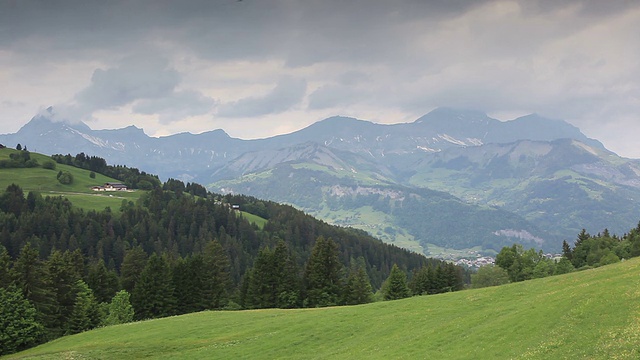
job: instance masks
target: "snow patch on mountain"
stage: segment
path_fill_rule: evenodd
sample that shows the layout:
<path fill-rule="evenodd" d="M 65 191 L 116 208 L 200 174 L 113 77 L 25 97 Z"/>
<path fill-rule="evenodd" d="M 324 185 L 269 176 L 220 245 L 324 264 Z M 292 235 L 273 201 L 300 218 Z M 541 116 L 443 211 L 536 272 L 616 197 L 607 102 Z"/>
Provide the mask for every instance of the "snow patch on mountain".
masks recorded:
<path fill-rule="evenodd" d="M 438 134 L 437 136 L 441 139 L 456 145 L 465 146 L 467 146 L 468 145 L 464 142 L 448 135 L 446 134 Z"/>
<path fill-rule="evenodd" d="M 104 148 L 108 148 L 119 151 L 124 151 L 125 147 L 124 143 L 118 142 L 114 145 L 112 145 L 106 140 L 93 136 L 86 134 L 72 128 L 68 127 L 67 129 L 71 132 L 81 136 L 81 137 L 95 145 Z"/>

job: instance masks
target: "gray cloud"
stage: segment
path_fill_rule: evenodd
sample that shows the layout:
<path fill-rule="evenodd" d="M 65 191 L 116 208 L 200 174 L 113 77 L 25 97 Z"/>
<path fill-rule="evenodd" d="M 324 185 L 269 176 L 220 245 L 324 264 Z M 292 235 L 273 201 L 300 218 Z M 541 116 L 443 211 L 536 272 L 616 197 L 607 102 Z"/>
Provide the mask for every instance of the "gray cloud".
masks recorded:
<path fill-rule="evenodd" d="M 318 109 L 324 109 L 333 108 L 337 106 L 342 106 L 361 101 L 365 95 L 364 91 L 359 91 L 350 87 L 341 85 L 325 85 L 316 90 L 311 94 L 309 96 L 309 103 L 308 107 L 313 110 Z"/>
<path fill-rule="evenodd" d="M 342 114 L 364 118 L 371 114 L 390 114 L 390 120 L 416 118 L 436 106 L 451 106 L 506 113 L 536 112 L 557 118 L 564 118 L 596 135 L 599 128 L 608 134 L 632 124 L 640 110 L 640 43 L 636 38 L 640 30 L 640 3 L 628 0 L 485 0 L 479 1 L 457 0 L 352 0 L 299 0 L 198 0 L 82 1 L 0 0 L 0 80 L 5 86 L 0 91 L 0 120 L 31 116 L 37 107 L 60 103 L 62 96 L 39 90 L 57 88 L 65 97 L 77 94 L 71 103 L 56 110 L 78 118 L 89 117 L 100 109 L 120 112 L 123 118 L 157 114 L 144 120 L 167 133 L 190 123 L 180 119 L 201 116 L 201 123 L 211 112 L 222 118 L 255 117 L 257 122 L 274 113 L 288 130 L 325 115 Z M 277 78 L 283 79 L 267 94 L 261 92 Z M 74 81 L 66 81 L 76 68 L 83 69 Z M 89 81 L 77 81 L 99 66 Z M 245 98 L 233 102 L 236 93 Z"/>
<path fill-rule="evenodd" d="M 304 96 L 306 91 L 306 81 L 289 77 L 285 77 L 279 81 L 277 85 L 267 94 L 263 96 L 246 98 L 230 103 L 222 104 L 218 109 L 217 116 L 224 117 L 250 117 L 280 113 L 285 111 L 300 103 Z"/>
<path fill-rule="evenodd" d="M 80 105 L 90 109 L 91 111 L 116 108 L 130 103 L 138 99 L 152 99 L 166 97 L 172 94 L 175 88 L 180 82 L 180 76 L 177 71 L 169 67 L 166 59 L 144 56 L 146 57 L 134 57 L 126 58 L 118 67 L 105 70 L 98 69 L 93 73 L 90 86 L 76 95 L 76 99 Z"/>
<path fill-rule="evenodd" d="M 151 99 L 144 99 L 136 103 L 133 107 L 133 111 L 137 113 L 150 115 L 159 114 L 159 119 L 162 124 L 166 124 L 192 116 L 203 115 L 209 113 L 213 108 L 216 102 L 213 99 L 206 97 L 199 93 L 194 91 L 177 91 L 170 96 Z"/>

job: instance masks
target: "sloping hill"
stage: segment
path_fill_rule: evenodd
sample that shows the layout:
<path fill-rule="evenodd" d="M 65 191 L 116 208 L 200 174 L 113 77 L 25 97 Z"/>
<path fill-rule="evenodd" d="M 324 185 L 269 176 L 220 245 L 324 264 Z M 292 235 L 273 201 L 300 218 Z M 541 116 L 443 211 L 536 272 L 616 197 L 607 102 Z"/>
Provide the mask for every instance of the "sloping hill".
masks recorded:
<path fill-rule="evenodd" d="M 107 182 L 119 182 L 121 181 L 99 174 L 95 173 L 95 178 L 90 178 L 90 171 L 63 164 L 55 164 L 55 169 L 45 169 L 40 165 L 53 160 L 48 156 L 31 152 L 30 157 L 36 160 L 40 166 L 31 168 L 0 168 L 0 190 L 4 191 L 8 186 L 14 183 L 20 186 L 26 195 L 31 191 L 36 191 L 45 196 L 63 196 L 68 198 L 74 205 L 87 210 L 102 210 L 106 207 L 119 208 L 123 199 L 134 201 L 140 196 L 141 191 L 131 192 L 120 192 L 116 194 L 98 193 L 91 190 L 92 186 L 101 185 Z M 69 172 L 73 177 L 73 183 L 66 185 L 59 182 L 57 177 L 58 171 Z M 9 155 L 19 151 L 6 148 L 0 150 L 0 160 L 9 159 Z"/>
<path fill-rule="evenodd" d="M 346 359 L 364 358 L 399 359 L 431 358 L 444 359 L 638 359 L 640 355 L 640 280 L 640 257 L 621 263 L 576 273 L 496 287 L 349 307 L 296 310 L 272 310 L 229 312 L 207 312 L 105 328 L 67 337 L 9 357 L 13 359 L 75 358 L 82 359 L 107 358 L 141 358 L 235 359 L 239 358 Z"/>

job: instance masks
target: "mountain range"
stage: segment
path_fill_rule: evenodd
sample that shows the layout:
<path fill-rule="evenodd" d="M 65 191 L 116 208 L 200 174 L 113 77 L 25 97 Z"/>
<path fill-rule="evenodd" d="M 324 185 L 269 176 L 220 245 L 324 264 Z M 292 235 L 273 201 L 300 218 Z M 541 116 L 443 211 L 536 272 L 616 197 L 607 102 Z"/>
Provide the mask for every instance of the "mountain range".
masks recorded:
<path fill-rule="evenodd" d="M 83 123 L 56 122 L 46 113 L 35 117 L 15 134 L 0 135 L 0 143 L 10 146 L 20 143 L 39 153 L 85 154 L 103 157 L 110 163 L 131 166 L 167 178 L 201 183 L 213 191 L 242 193 L 293 205 L 330 223 L 360 228 L 385 241 L 432 255 L 463 249 L 490 253 L 514 242 L 551 251 L 559 250 L 562 240 L 573 241 L 582 228 L 594 233 L 606 228 L 614 234 L 636 226 L 640 217 L 640 161 L 620 157 L 608 150 L 598 140 L 588 138 L 577 128 L 563 121 L 548 119 L 534 114 L 503 122 L 476 111 L 439 108 L 410 123 L 386 125 L 345 117 L 332 117 L 295 132 L 263 139 L 247 140 L 232 138 L 221 129 L 197 134 L 184 133 L 157 138 L 147 136 L 142 129 L 132 126 L 115 130 L 93 130 Z"/>

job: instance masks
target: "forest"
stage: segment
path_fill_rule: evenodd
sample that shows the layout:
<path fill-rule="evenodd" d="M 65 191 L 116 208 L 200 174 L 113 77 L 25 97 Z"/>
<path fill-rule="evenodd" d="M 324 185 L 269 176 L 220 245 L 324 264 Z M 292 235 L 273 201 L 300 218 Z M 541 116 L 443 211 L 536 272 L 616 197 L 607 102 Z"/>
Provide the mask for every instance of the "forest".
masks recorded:
<path fill-rule="evenodd" d="M 373 301 L 375 291 L 383 299 L 395 299 L 409 296 L 462 290 L 468 274 L 462 268 L 381 242 L 362 231 L 329 225 L 289 206 L 240 195 L 219 195 L 208 192 L 201 186 L 170 179 L 163 184 L 148 179 L 158 179 L 135 169 L 102 166 L 103 161 L 82 155 L 75 157 L 54 157 L 56 161 L 74 164 L 92 171 L 108 169 L 113 175 L 117 169 L 134 181 L 153 184 L 136 203 L 124 199 L 119 209 L 106 208 L 101 211 L 88 211 L 75 207 L 68 199 L 58 196 L 43 196 L 34 190 L 25 194 L 19 185 L 10 185 L 0 196 L 0 313 L 2 354 L 18 351 L 55 338 L 100 326 L 207 310 L 316 307 L 358 304 Z M 244 214 L 254 214 L 266 220 L 262 226 L 249 222 Z M 406 280 L 413 274 L 425 273 L 420 282 Z"/>

